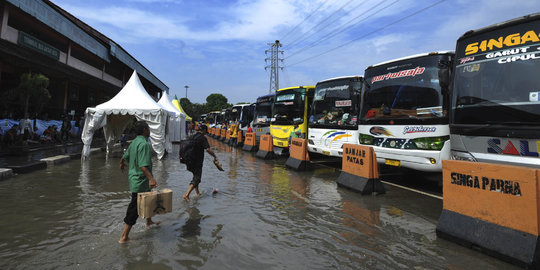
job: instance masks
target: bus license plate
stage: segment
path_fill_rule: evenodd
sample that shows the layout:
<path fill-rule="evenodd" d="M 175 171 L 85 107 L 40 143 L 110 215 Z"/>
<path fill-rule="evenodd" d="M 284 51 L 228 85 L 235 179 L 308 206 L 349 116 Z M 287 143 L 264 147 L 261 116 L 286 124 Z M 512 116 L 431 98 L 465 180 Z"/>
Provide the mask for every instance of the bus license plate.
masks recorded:
<path fill-rule="evenodd" d="M 399 160 L 396 160 L 386 159 L 385 162 L 386 165 L 395 166 L 399 167 L 401 164 Z"/>
<path fill-rule="evenodd" d="M 330 153 L 329 151 L 324 151 L 323 149 L 322 154 L 327 155 L 328 155 L 329 157 Z"/>

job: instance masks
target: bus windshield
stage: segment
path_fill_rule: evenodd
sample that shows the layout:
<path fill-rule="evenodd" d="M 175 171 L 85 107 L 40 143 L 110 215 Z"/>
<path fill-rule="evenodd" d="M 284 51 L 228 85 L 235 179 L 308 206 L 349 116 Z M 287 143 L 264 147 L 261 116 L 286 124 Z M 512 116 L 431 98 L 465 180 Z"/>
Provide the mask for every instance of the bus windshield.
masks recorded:
<path fill-rule="evenodd" d="M 258 127 L 269 126 L 271 117 L 272 106 L 273 100 L 273 95 L 271 96 L 258 98 L 256 103 L 255 106 L 254 118 L 254 122 L 253 126 Z"/>
<path fill-rule="evenodd" d="M 231 112 L 231 120 L 234 122 L 236 122 L 240 120 L 240 118 L 239 120 L 241 114 L 242 106 L 233 106 Z"/>
<path fill-rule="evenodd" d="M 493 50 L 486 50 L 474 55 L 465 55 L 465 50 L 468 44 L 480 40 L 488 40 L 488 41 L 516 33 L 525 33 L 531 29 L 539 29 L 540 21 L 536 21 L 486 33 L 482 35 L 460 40 L 457 45 L 457 52 L 463 52 L 458 55 L 454 80 L 452 107 L 453 111 L 451 123 L 456 124 L 488 125 L 495 124 L 517 126 L 538 126 L 540 122 L 540 42 L 531 42 L 513 47 Z"/>
<path fill-rule="evenodd" d="M 309 127 L 331 127 L 342 126 L 357 127 L 357 121 L 359 113 L 360 103 L 359 99 L 362 86 L 362 77 L 354 77 L 352 78 L 346 78 L 323 82 L 317 84 L 314 96 L 314 100 L 309 123 Z"/>
<path fill-rule="evenodd" d="M 299 124 L 303 123 L 304 119 L 304 115 L 306 92 L 306 88 L 299 88 L 295 89 L 291 89 L 279 91 L 276 94 L 272 112 L 273 114 L 272 120 L 272 124 L 279 124 L 284 125 Z"/>
<path fill-rule="evenodd" d="M 253 105 L 246 105 L 242 107 L 241 112 L 241 117 L 239 120 L 241 124 L 242 127 L 247 126 L 253 119 Z"/>
<path fill-rule="evenodd" d="M 431 122 L 442 122 L 442 118 L 446 117 L 447 111 L 443 106 L 443 97 L 439 83 L 439 71 L 438 64 L 441 59 L 450 59 L 449 55 L 441 54 L 437 54 L 416 58 L 403 60 L 369 68 L 365 72 L 365 77 L 363 101 L 363 106 L 361 114 L 361 121 L 364 122 L 374 123 L 378 122 L 381 124 L 386 123 L 390 120 L 397 124 L 409 124 Z"/>

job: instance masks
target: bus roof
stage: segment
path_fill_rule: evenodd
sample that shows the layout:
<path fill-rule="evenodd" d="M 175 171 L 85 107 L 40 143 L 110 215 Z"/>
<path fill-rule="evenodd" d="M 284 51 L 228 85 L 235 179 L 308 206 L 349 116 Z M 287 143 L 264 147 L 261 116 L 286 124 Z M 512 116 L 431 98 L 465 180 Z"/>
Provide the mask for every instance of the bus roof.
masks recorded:
<path fill-rule="evenodd" d="M 510 26 L 519 24 L 540 19 L 540 13 L 535 13 L 531 14 L 512 19 L 502 22 L 491 25 L 481 28 L 474 30 L 470 30 L 463 34 L 458 40 L 458 41 L 464 38 L 466 38 L 472 35 L 482 34 L 483 33 L 491 31 L 498 28 Z"/>
<path fill-rule="evenodd" d="M 256 99 L 262 98 L 266 98 L 274 96 L 276 94 L 265 94 L 267 95 L 260 96 Z"/>
<path fill-rule="evenodd" d="M 280 91 L 292 89 L 305 88 L 309 89 L 311 88 L 315 88 L 315 86 L 296 86 L 294 87 L 282 88 L 276 91 L 280 92 L 278 91 Z"/>
<path fill-rule="evenodd" d="M 447 54 L 452 54 L 455 52 L 454 51 L 447 51 L 438 51 L 434 52 L 417 54 L 404 57 L 391 60 L 383 62 L 373 65 L 368 66 L 366 69 L 391 63 L 405 60 L 412 59 L 416 58 L 430 55 Z"/>
<path fill-rule="evenodd" d="M 238 107 L 242 107 L 249 106 L 252 104 L 250 103 L 248 104 L 238 104 L 231 107 L 233 108 Z"/>
<path fill-rule="evenodd" d="M 353 75 L 349 76 L 344 76 L 332 78 L 323 80 L 318 82 L 317 84 L 320 83 L 341 79 L 356 78 L 363 78 L 363 76 L 359 75 Z"/>

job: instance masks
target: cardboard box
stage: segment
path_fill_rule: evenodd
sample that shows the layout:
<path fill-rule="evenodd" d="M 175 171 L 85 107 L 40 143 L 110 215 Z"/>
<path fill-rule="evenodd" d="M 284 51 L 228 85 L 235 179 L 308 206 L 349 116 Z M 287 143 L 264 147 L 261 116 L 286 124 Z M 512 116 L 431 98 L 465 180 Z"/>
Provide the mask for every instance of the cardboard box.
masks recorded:
<path fill-rule="evenodd" d="M 162 214 L 172 212 L 172 190 L 168 189 L 164 189 L 160 191 L 154 191 L 138 193 L 137 201 L 138 215 L 143 218 L 148 218 L 152 217 L 156 214 Z"/>

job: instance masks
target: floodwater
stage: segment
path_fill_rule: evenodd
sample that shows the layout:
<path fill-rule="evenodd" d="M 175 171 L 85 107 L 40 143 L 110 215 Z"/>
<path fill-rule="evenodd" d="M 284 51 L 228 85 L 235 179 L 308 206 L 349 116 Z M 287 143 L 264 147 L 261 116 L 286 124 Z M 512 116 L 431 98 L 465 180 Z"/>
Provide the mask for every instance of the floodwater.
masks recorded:
<path fill-rule="evenodd" d="M 336 186 L 339 170 L 322 166 L 310 172 L 298 172 L 284 168 L 285 159 L 266 161 L 258 159 L 252 154 L 235 149 L 209 138 L 210 142 L 225 170 L 221 172 L 216 169 L 207 154 L 200 188 L 203 195 L 197 197 L 193 194 L 190 202 L 182 201 L 181 196 L 187 188 L 191 175 L 173 154 L 162 161 L 154 160 L 153 169 L 160 188 L 173 189 L 173 212 L 154 217 L 161 225 L 146 230 L 142 219 L 134 226 L 127 244 L 118 244 L 123 224 L 123 219 L 129 200 L 127 173 L 121 173 L 118 167 L 119 158 L 107 158 L 99 153 L 83 163 L 77 160 L 40 171 L 16 176 L 0 183 L 0 264 L 2 269 L 513 269 L 512 265 L 436 237 L 435 230 L 442 206 L 440 200 L 386 185 L 387 193 L 379 196 L 365 196 Z M 211 194 L 214 188 L 220 191 L 216 194 Z"/>

